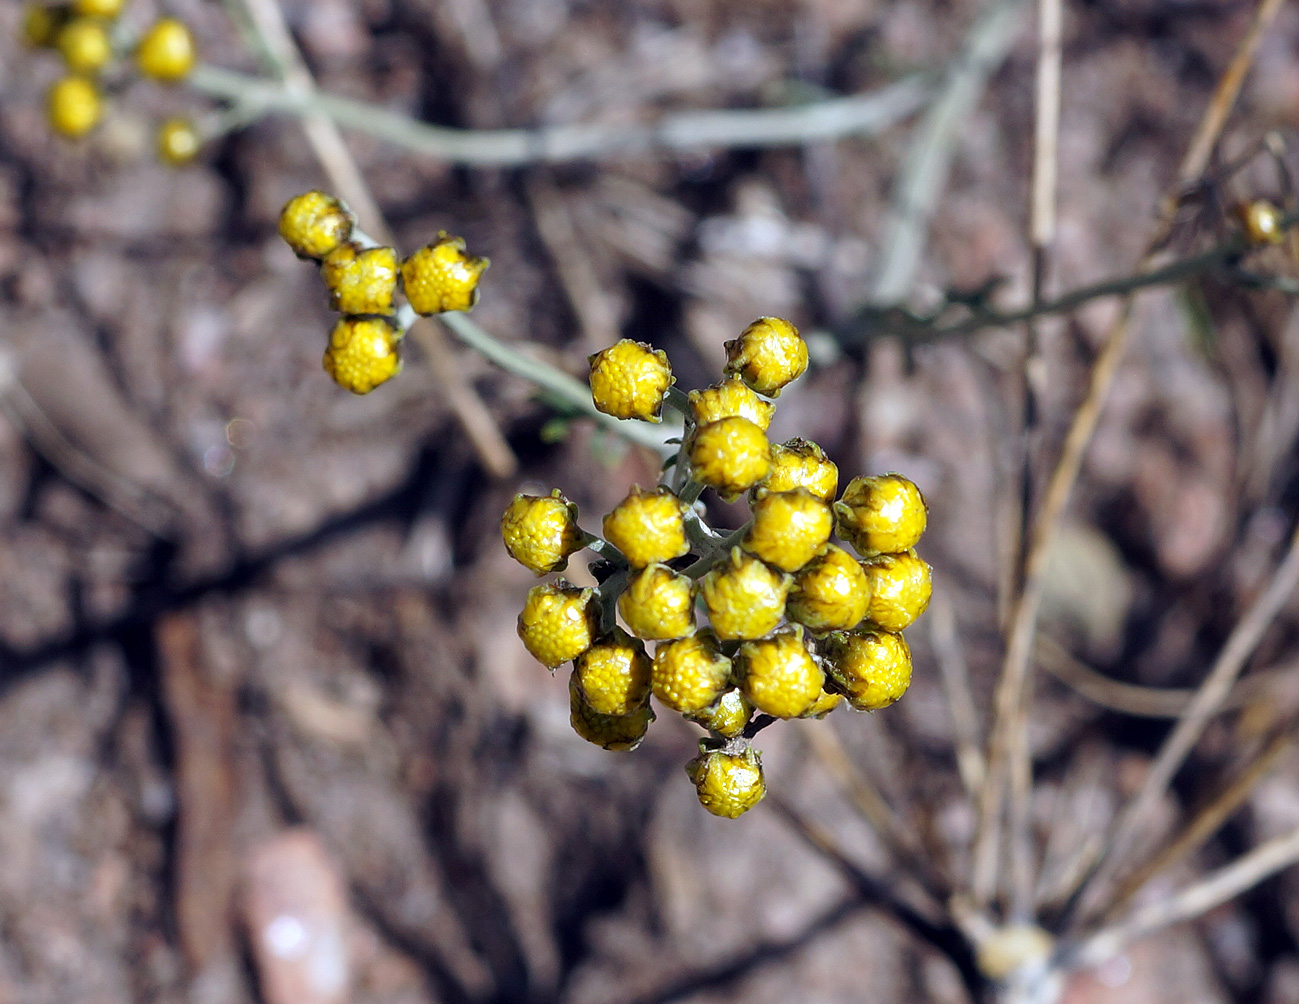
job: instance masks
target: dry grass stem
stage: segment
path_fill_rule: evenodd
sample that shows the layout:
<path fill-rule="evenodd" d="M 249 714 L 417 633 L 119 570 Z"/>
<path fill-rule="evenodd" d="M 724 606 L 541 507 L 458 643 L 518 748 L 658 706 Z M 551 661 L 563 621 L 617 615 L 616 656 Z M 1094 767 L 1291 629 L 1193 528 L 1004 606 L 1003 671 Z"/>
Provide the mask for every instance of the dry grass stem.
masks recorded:
<path fill-rule="evenodd" d="M 985 771 L 977 709 L 970 686 L 969 668 L 960 644 L 954 609 L 947 590 L 941 586 L 934 591 L 927 619 L 931 639 L 940 671 L 954 731 L 958 772 L 968 795 L 973 798 L 980 788 Z"/>

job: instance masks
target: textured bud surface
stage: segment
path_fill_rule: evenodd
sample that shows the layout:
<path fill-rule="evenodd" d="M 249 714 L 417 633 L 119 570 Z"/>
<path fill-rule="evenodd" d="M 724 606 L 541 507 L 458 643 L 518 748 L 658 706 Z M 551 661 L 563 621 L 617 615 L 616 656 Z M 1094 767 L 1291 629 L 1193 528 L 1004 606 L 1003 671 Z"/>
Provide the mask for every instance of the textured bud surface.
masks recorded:
<path fill-rule="evenodd" d="M 774 317 L 762 317 L 750 324 L 736 340 L 725 343 L 727 355 L 726 373 L 737 375 L 754 390 L 769 397 L 778 397 L 782 388 L 803 374 L 808 367 L 808 353 L 806 345 L 795 327 L 787 321 Z"/>
<path fill-rule="evenodd" d="M 828 638 L 827 651 L 829 671 L 833 687 L 843 693 L 854 708 L 861 711 L 875 710 L 886 707 L 900 698 L 909 687 L 912 673 L 912 661 L 907 643 L 900 634 L 881 631 L 866 630 L 833 634 Z"/>
<path fill-rule="evenodd" d="M 802 487 L 828 503 L 833 501 L 838 485 L 838 468 L 817 444 L 800 438 L 795 438 L 783 444 L 773 444 L 771 448 L 772 466 L 766 478 L 755 487 L 754 496 L 760 496 L 768 492 L 780 492 Z"/>
<path fill-rule="evenodd" d="M 732 669 L 731 660 L 721 652 L 711 632 L 701 631 L 692 636 L 660 645 L 656 648 L 652 673 L 652 686 L 655 697 L 668 708 L 686 714 L 701 714 L 715 704 L 727 687 Z"/>
<path fill-rule="evenodd" d="M 732 377 L 702 390 L 690 391 L 688 397 L 696 425 L 701 427 L 728 417 L 740 417 L 748 419 L 765 432 L 769 426 L 775 408 L 773 404 L 761 398 L 739 378 Z"/>
<path fill-rule="evenodd" d="M 660 422 L 663 398 L 674 380 L 666 353 L 645 343 L 624 339 L 589 357 L 591 397 L 597 410 L 620 419 L 639 419 Z"/>
<path fill-rule="evenodd" d="M 742 544 L 744 549 L 786 572 L 796 571 L 809 562 L 828 541 L 834 527 L 834 517 L 828 504 L 804 489 L 799 488 L 788 492 L 768 493 L 755 502 L 752 509 L 752 525 Z"/>
<path fill-rule="evenodd" d="M 853 628 L 865 617 L 871 593 L 867 574 L 855 558 L 836 545 L 828 544 L 796 574 L 787 602 L 787 613 L 790 619 L 804 625 L 815 633 Z"/>
<path fill-rule="evenodd" d="M 397 255 L 393 248 L 384 246 L 363 249 L 353 242 L 347 242 L 336 248 L 325 257 L 321 265 L 321 277 L 331 295 L 331 307 L 344 314 L 371 314 L 390 315 L 394 313 L 393 299 L 398 277 Z"/>
<path fill-rule="evenodd" d="M 581 589 L 561 581 L 535 586 L 529 592 L 517 623 L 517 631 L 525 647 L 539 662 L 551 669 L 576 658 L 594 642 L 596 606 L 593 602 L 594 592 L 591 588 Z"/>
<path fill-rule="evenodd" d="M 405 292 L 412 308 L 421 315 L 429 315 L 450 311 L 469 311 L 477 301 L 479 280 L 490 263 L 488 258 L 468 255 L 464 239 L 440 232 L 438 240 L 414 252 L 402 263 L 401 270 Z"/>
<path fill-rule="evenodd" d="M 687 715 L 688 719 L 726 738 L 734 738 L 740 736 L 754 715 L 753 705 L 738 688 L 729 688 L 720 696 L 715 704 L 701 712 Z"/>
<path fill-rule="evenodd" d="M 697 480 L 714 489 L 725 499 L 731 499 L 754 485 L 767 475 L 771 466 L 771 450 L 765 432 L 750 420 L 742 417 L 728 417 L 696 429 L 689 442 L 688 452 L 693 475 Z"/>
<path fill-rule="evenodd" d="M 324 369 L 340 386 L 358 395 L 366 394 L 398 373 L 402 367 L 399 352 L 400 332 L 389 322 L 380 318 L 362 318 L 344 317 L 334 327 L 323 360 Z"/>
<path fill-rule="evenodd" d="M 599 715 L 626 716 L 645 703 L 651 687 L 651 663 L 642 643 L 617 627 L 610 633 L 600 638 L 574 660 L 578 680 L 588 704 Z"/>
<path fill-rule="evenodd" d="M 605 539 L 622 553 L 634 568 L 642 568 L 651 564 L 669 561 L 689 553 L 689 545 L 684 526 L 685 505 L 666 488 L 645 494 L 637 487 L 602 520 L 602 528 Z"/>
<path fill-rule="evenodd" d="M 758 803 L 766 793 L 759 753 L 751 747 L 740 754 L 731 754 L 719 751 L 703 751 L 687 765 L 687 772 L 694 783 L 700 803 L 712 814 L 726 818 L 735 819 Z"/>
<path fill-rule="evenodd" d="M 757 709 L 778 718 L 793 718 L 804 714 L 820 697 L 825 680 L 823 672 L 806 648 L 801 628 L 783 631 L 767 639 L 745 642 L 735 657 L 741 689 Z"/>
<path fill-rule="evenodd" d="M 569 556 L 584 547 L 584 536 L 577 524 L 577 507 L 556 490 L 549 496 L 516 495 L 501 518 L 501 532 L 506 549 L 515 560 L 539 576 L 567 568 Z"/>
<path fill-rule="evenodd" d="M 784 613 L 786 597 L 792 581 L 790 575 L 775 572 L 759 559 L 734 547 L 727 559 L 720 560 L 701 580 L 700 591 L 708 611 L 712 627 L 719 637 L 726 640 L 759 638 L 769 633 L 778 625 Z"/>
<path fill-rule="evenodd" d="M 576 734 L 586 741 L 611 751 L 627 751 L 635 749 L 643 739 L 655 716 L 648 704 L 643 704 L 626 716 L 603 715 L 591 708 L 584 696 L 576 668 L 570 678 L 569 690 L 570 700 L 570 723 Z"/>
<path fill-rule="evenodd" d="M 321 191 L 314 190 L 299 195 L 290 200 L 281 211 L 278 227 L 281 236 L 300 257 L 322 259 L 349 238 L 353 228 L 352 219 L 337 199 Z"/>
<path fill-rule="evenodd" d="M 907 478 L 897 474 L 854 478 L 835 507 L 839 535 L 850 542 L 863 558 L 882 553 L 898 553 L 914 547 L 924 532 L 927 520 L 927 505 L 917 486 Z"/>
<path fill-rule="evenodd" d="M 930 566 L 916 555 L 914 550 L 898 554 L 880 555 L 862 562 L 862 567 L 870 585 L 870 598 L 865 617 L 870 623 L 886 631 L 901 631 L 912 623 L 927 609 L 932 593 L 932 574 Z"/>
<path fill-rule="evenodd" d="M 686 576 L 675 572 L 666 565 L 655 563 L 647 566 L 632 575 L 625 590 L 617 600 L 617 610 L 630 631 L 639 638 L 656 641 L 683 638 L 692 633 L 694 626 L 694 582 Z"/>

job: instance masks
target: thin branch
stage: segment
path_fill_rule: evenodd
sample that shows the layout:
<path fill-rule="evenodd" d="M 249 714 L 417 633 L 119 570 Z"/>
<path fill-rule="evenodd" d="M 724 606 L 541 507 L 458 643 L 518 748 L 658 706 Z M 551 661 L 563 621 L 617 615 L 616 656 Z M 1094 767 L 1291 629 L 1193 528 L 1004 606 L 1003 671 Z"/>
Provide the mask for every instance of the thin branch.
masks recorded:
<path fill-rule="evenodd" d="M 967 792 L 973 799 L 982 784 L 985 768 L 979 733 L 978 714 L 970 686 L 969 668 L 961 648 L 953 605 L 945 589 L 935 589 L 926 620 L 942 679 L 955 736 L 958 773 Z"/>
<path fill-rule="evenodd" d="M 898 187 L 882 247 L 886 254 L 873 283 L 871 298 L 874 303 L 894 303 L 903 299 L 910 291 L 920 259 L 934 207 L 946 183 L 957 138 L 983 94 L 988 80 L 1005 59 L 1021 25 L 1020 14 L 1025 0 L 994 0 L 993 6 L 973 25 L 961 54 L 953 61 L 944 81 L 942 92 L 934 101 L 919 128 L 898 175 Z"/>
<path fill-rule="evenodd" d="M 1271 739 L 1240 774 L 1208 803 L 1199 810 L 1180 836 L 1122 882 L 1105 913 L 1111 915 L 1118 913 L 1149 880 L 1195 851 L 1216 832 L 1238 810 L 1261 780 L 1294 743 L 1295 721 L 1292 717 L 1275 730 Z"/>
<path fill-rule="evenodd" d="M 1191 688 L 1168 688 L 1137 685 L 1115 680 L 1097 671 L 1068 652 L 1059 642 L 1047 635 L 1039 634 L 1035 642 L 1034 657 L 1036 663 L 1078 694 L 1108 710 L 1140 717 L 1174 719 L 1182 717 L 1196 692 Z M 1256 672 L 1237 682 L 1221 706 L 1222 711 L 1240 707 L 1263 694 L 1281 678 L 1294 671 L 1293 666 L 1282 666 Z"/>
<path fill-rule="evenodd" d="M 1088 870 L 1087 885 L 1100 886 L 1113 875 L 1138 834 L 1146 825 L 1156 805 L 1212 717 L 1219 709 L 1264 633 L 1299 585 L 1299 530 L 1297 526 L 1286 555 L 1266 589 L 1232 631 L 1218 658 L 1173 731 L 1167 738 L 1135 797 L 1124 809 L 1110 828 L 1098 858 Z"/>
<path fill-rule="evenodd" d="M 1299 861 L 1299 828 L 1263 844 L 1177 894 L 1136 911 L 1126 920 L 1098 931 L 1063 959 L 1069 966 L 1079 968 L 1099 965 L 1136 940 L 1176 923 L 1198 917 L 1280 871 Z"/>
<path fill-rule="evenodd" d="M 196 90 L 213 98 L 254 105 L 263 110 L 301 116 L 318 112 L 342 126 L 443 161 L 472 166 L 513 166 L 613 157 L 632 157 L 725 148 L 753 148 L 800 145 L 850 136 L 874 136 L 914 114 L 929 100 L 933 85 L 929 75 L 916 74 L 869 93 L 814 102 L 788 108 L 741 111 L 704 111 L 666 115 L 654 123 L 639 126 L 561 125 L 529 129 L 469 130 L 433 125 L 372 104 L 319 92 L 304 94 L 286 88 L 276 81 L 206 65 L 197 67 L 187 82 Z"/>
<path fill-rule="evenodd" d="M 318 93 L 315 82 L 286 25 L 277 0 L 244 0 L 252 26 L 284 81 L 272 86 L 304 103 L 303 127 L 309 142 L 335 190 L 359 216 L 365 228 L 383 243 L 394 244 L 394 238 L 366 181 L 334 121 L 311 104 Z M 494 476 L 504 478 L 513 475 L 518 462 L 490 412 L 463 375 L 444 337 L 431 323 L 421 320 L 410 331 L 424 351 L 428 364 L 449 405 L 463 427 L 485 469 Z"/>

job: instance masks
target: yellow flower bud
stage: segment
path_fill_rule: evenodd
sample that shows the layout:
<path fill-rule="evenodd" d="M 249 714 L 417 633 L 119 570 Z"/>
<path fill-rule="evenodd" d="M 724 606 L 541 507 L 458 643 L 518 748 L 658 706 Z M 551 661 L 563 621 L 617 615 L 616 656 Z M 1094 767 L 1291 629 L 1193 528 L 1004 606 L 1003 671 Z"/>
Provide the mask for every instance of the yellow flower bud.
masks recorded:
<path fill-rule="evenodd" d="M 728 361 L 724 372 L 737 375 L 756 392 L 773 398 L 778 397 L 782 388 L 803 374 L 808 367 L 808 351 L 805 343 L 794 326 L 787 321 L 774 317 L 762 317 L 752 323 L 743 331 L 738 339 L 725 343 Z"/>
<path fill-rule="evenodd" d="M 692 474 L 698 481 L 716 490 L 723 499 L 731 500 L 767 476 L 771 466 L 771 450 L 765 432 L 750 420 L 742 417 L 727 417 L 696 429 L 687 445 Z"/>
<path fill-rule="evenodd" d="M 740 736 L 754 715 L 754 707 L 738 688 L 733 687 L 726 690 L 713 705 L 703 711 L 684 716 L 690 720 L 726 738 L 734 738 Z"/>
<path fill-rule="evenodd" d="M 75 0 L 73 7 L 77 14 L 89 17 L 98 17 L 112 20 L 119 16 L 124 5 L 124 0 Z"/>
<path fill-rule="evenodd" d="M 189 74 L 197 61 L 197 50 L 193 36 L 186 23 L 174 18 L 162 18 L 155 22 L 140 39 L 135 55 L 137 67 L 144 76 L 167 83 L 177 82 Z"/>
<path fill-rule="evenodd" d="M 531 655 L 552 671 L 565 662 L 575 659 L 590 647 L 594 640 L 598 612 L 592 588 L 581 589 L 562 581 L 535 586 L 529 592 L 517 622 L 517 631 L 525 647 Z"/>
<path fill-rule="evenodd" d="M 278 227 L 280 235 L 299 257 L 320 260 L 350 238 L 353 227 L 352 217 L 337 199 L 321 191 L 313 190 L 299 195 L 290 200 L 281 211 Z"/>
<path fill-rule="evenodd" d="M 96 74 L 109 62 L 113 55 L 112 46 L 106 25 L 100 18 L 78 17 L 68 22 L 59 32 L 55 43 L 70 72 L 88 75 Z"/>
<path fill-rule="evenodd" d="M 818 555 L 796 573 L 787 603 L 788 617 L 815 632 L 852 629 L 865 617 L 871 593 L 867 575 L 857 560 L 836 545 L 827 544 Z"/>
<path fill-rule="evenodd" d="M 648 700 L 651 683 L 651 663 L 642 643 L 616 626 L 613 631 L 597 640 L 575 659 L 576 676 L 588 705 L 600 715 L 623 716 L 631 714 Z"/>
<path fill-rule="evenodd" d="M 578 507 L 566 498 L 556 488 L 550 496 L 540 497 L 518 494 L 510 504 L 501 518 L 501 533 L 507 552 L 516 560 L 538 576 L 566 569 L 569 556 L 585 547 L 585 538 L 577 523 Z"/>
<path fill-rule="evenodd" d="M 604 517 L 602 527 L 605 539 L 622 553 L 634 568 L 642 568 L 654 563 L 662 563 L 687 554 L 690 548 L 685 531 L 685 505 L 665 487 L 649 494 L 634 486 L 629 495 Z"/>
<path fill-rule="evenodd" d="M 843 693 L 854 708 L 860 711 L 876 710 L 892 704 L 904 694 L 911 683 L 912 663 L 909 648 L 902 635 L 883 631 L 866 630 L 831 634 L 827 639 L 826 652 L 828 669 L 833 687 Z"/>
<path fill-rule="evenodd" d="M 776 628 L 784 614 L 785 602 L 792 580 L 789 575 L 775 572 L 759 559 L 735 547 L 727 558 L 720 559 L 701 580 L 700 589 L 714 630 L 719 637 L 726 640 L 760 638 Z"/>
<path fill-rule="evenodd" d="M 786 572 L 795 572 L 813 558 L 827 542 L 834 528 L 834 518 L 829 505 L 803 488 L 766 494 L 753 505 L 752 525 L 742 544 L 743 548 Z"/>
<path fill-rule="evenodd" d="M 50 88 L 47 97 L 47 114 L 51 129 L 68 138 L 81 138 L 97 125 L 102 115 L 102 104 L 99 92 L 95 84 L 81 77 L 63 77 Z"/>
<path fill-rule="evenodd" d="M 159 127 L 156 138 L 159 158 L 166 164 L 175 167 L 183 166 L 194 159 L 201 148 L 202 140 L 193 123 L 186 119 L 177 117 L 165 120 Z"/>
<path fill-rule="evenodd" d="M 1236 206 L 1236 213 L 1250 242 L 1256 245 L 1280 244 L 1284 239 L 1283 214 L 1276 206 L 1266 199 L 1256 199 Z"/>
<path fill-rule="evenodd" d="M 687 765 L 687 773 L 695 785 L 700 804 L 712 814 L 725 818 L 735 819 L 758 803 L 766 793 L 759 753 L 750 746 L 737 755 L 720 751 L 708 751 L 701 746 L 701 753 Z"/>
<path fill-rule="evenodd" d="M 638 419 L 660 423 L 663 400 L 668 389 L 675 381 L 666 353 L 647 344 L 623 338 L 610 347 L 589 357 L 590 375 L 589 379 L 594 405 L 601 412 L 620 419 Z"/>
<path fill-rule="evenodd" d="M 932 593 L 932 574 L 930 566 L 911 551 L 898 554 L 883 554 L 860 563 L 870 585 L 870 598 L 865 617 L 873 625 L 887 631 L 896 632 L 908 627 L 927 609 Z"/>
<path fill-rule="evenodd" d="M 694 584 L 690 578 L 674 571 L 665 564 L 655 563 L 649 565 L 633 574 L 617 602 L 618 612 L 631 632 L 641 639 L 658 641 L 684 638 L 694 630 Z"/>
<path fill-rule="evenodd" d="M 464 239 L 440 231 L 436 241 L 412 253 L 401 265 L 404 288 L 410 305 L 418 314 L 429 315 L 451 311 L 469 311 L 478 300 L 478 287 L 482 274 L 491 263 L 487 258 L 468 255 Z"/>
<path fill-rule="evenodd" d="M 332 308 L 344 314 L 371 314 L 390 315 L 394 313 L 393 296 L 396 289 L 398 272 L 397 257 L 394 248 L 383 246 L 363 249 L 355 242 L 346 242 L 330 252 L 321 263 L 321 277 L 330 294 Z"/>
<path fill-rule="evenodd" d="M 915 483 L 898 474 L 886 474 L 877 476 L 854 478 L 834 507 L 837 518 L 838 533 L 865 558 L 876 554 L 902 552 L 914 547 L 926 529 L 927 505 Z"/>
<path fill-rule="evenodd" d="M 699 715 L 714 706 L 728 686 L 732 668 L 731 660 L 723 654 L 713 633 L 705 630 L 685 638 L 657 645 L 652 670 L 652 687 L 655 697 L 668 708 L 689 715 Z"/>
<path fill-rule="evenodd" d="M 842 703 L 843 698 L 840 693 L 826 689 L 824 684 L 820 695 L 799 717 L 806 719 L 822 719 Z"/>
<path fill-rule="evenodd" d="M 358 395 L 366 394 L 400 372 L 402 366 L 399 351 L 400 333 L 389 321 L 379 318 L 344 317 L 335 325 L 322 361 L 325 370 L 338 385 Z"/>
<path fill-rule="evenodd" d="M 741 689 L 758 710 L 778 718 L 793 718 L 805 714 L 820 697 L 825 680 L 823 671 L 807 650 L 801 626 L 795 625 L 792 629 L 781 631 L 767 639 L 748 641 L 741 645 L 736 657 L 736 667 Z"/>
<path fill-rule="evenodd" d="M 656 715 L 646 702 L 625 716 L 603 715 L 592 709 L 584 696 L 576 668 L 570 678 L 569 688 L 570 704 L 570 724 L 579 737 L 609 751 L 629 751 L 635 749 L 643 739 Z"/>

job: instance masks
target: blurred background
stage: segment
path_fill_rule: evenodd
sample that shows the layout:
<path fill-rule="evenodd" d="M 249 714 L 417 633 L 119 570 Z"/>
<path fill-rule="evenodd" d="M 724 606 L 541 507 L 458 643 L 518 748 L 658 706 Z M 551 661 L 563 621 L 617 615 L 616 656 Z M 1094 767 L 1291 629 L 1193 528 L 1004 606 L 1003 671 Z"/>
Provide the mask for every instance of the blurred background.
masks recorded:
<path fill-rule="evenodd" d="M 869 875 L 895 866 L 806 729 L 775 727 L 759 736 L 772 798 L 734 823 L 703 812 L 683 771 L 701 732 L 665 714 L 630 755 L 590 747 L 569 730 L 567 688 L 524 653 L 513 624 L 532 577 L 502 551 L 497 520 L 514 492 L 564 489 L 590 531 L 633 484 L 657 481 L 657 458 L 537 401 L 533 387 L 458 347 L 454 364 L 504 438 L 506 475 L 492 476 L 417 349 L 399 378 L 363 399 L 337 389 L 319 367 L 332 316 L 316 270 L 294 259 L 274 230 L 286 199 L 328 183 L 298 120 L 269 116 L 213 139 L 189 167 L 156 164 L 151 131 L 158 117 L 214 108 L 191 89 L 131 83 L 112 92 L 103 125 L 79 144 L 50 135 L 43 100 L 59 62 L 20 43 L 22 4 L 0 4 L 0 1002 L 23 1004 L 150 1002 L 317 1004 L 968 1001 L 959 964 L 879 908 L 869 890 L 806 836 L 811 823 Z M 626 335 L 666 348 L 684 389 L 718 379 L 725 341 L 762 313 L 789 317 L 810 340 L 813 370 L 781 396 L 771 437 L 817 440 L 848 478 L 896 469 L 920 484 L 932 507 L 922 555 L 935 567 L 936 605 L 908 634 L 917 662 L 912 692 L 885 713 L 836 712 L 824 722 L 940 870 L 965 883 L 975 815 L 959 778 L 941 662 L 965 664 L 984 731 L 999 666 L 1006 507 L 1017 495 L 1020 327 L 936 337 L 883 337 L 864 305 L 935 309 L 946 297 L 1016 306 L 1032 296 L 1027 224 L 1036 48 L 1033 5 L 947 0 L 635 0 L 281 0 L 282 13 L 321 89 L 446 125 L 477 129 L 583 123 L 619 129 L 681 111 L 792 106 L 875 90 L 922 72 L 937 94 L 877 133 L 782 146 L 613 154 L 571 163 L 467 168 L 347 131 L 347 143 L 405 253 L 449 230 L 492 259 L 474 321 L 579 377 L 587 355 Z M 1050 563 L 1032 721 L 1033 825 L 1046 883 L 1137 787 L 1169 725 L 1277 564 L 1299 500 L 1299 318 L 1282 283 L 1216 275 L 1146 294 Z M 1057 229 L 1044 283 L 1048 295 L 1134 272 L 1193 130 L 1255 9 L 1239 0 L 1081 0 L 1065 8 Z M 1299 1002 L 1299 874 L 1291 869 L 1193 923 L 1170 929 L 1067 987 L 1068 1002 Z M 1234 203 L 1264 197 L 1283 206 L 1299 109 L 1299 9 L 1285 4 L 1259 48 L 1209 181 L 1186 195 L 1167 249 L 1185 257 L 1235 233 Z M 1151 841 L 1173 830 L 1247 749 L 1299 707 L 1299 604 L 1290 599 L 1154 819 Z M 1117 303 L 1103 298 L 1039 324 L 1043 380 L 1033 459 L 1048 471 Z M 1220 831 L 1153 884 L 1181 884 L 1299 823 L 1299 752 L 1285 743 Z M 228 4 L 174 0 L 212 65 L 262 72 Z M 1251 254 L 1250 275 L 1289 280 L 1295 263 L 1285 245 Z M 715 525 L 739 526 L 743 505 L 712 509 Z M 131 0 L 126 17 L 146 24 L 160 5 Z"/>

